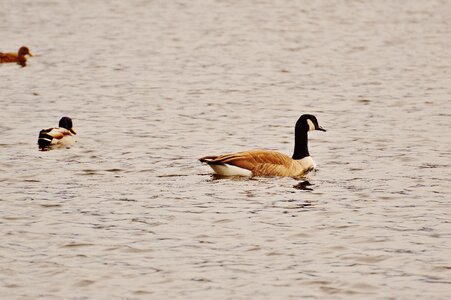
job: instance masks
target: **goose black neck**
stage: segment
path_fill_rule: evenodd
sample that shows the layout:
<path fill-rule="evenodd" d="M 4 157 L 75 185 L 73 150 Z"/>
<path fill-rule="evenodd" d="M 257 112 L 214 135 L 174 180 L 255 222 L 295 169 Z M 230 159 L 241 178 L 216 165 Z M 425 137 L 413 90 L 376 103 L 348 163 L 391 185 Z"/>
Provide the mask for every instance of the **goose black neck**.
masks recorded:
<path fill-rule="evenodd" d="M 310 155 L 308 149 L 308 128 L 305 126 L 300 125 L 302 126 L 296 126 L 295 133 L 295 143 L 294 152 L 292 158 L 297 160 L 301 159 Z"/>

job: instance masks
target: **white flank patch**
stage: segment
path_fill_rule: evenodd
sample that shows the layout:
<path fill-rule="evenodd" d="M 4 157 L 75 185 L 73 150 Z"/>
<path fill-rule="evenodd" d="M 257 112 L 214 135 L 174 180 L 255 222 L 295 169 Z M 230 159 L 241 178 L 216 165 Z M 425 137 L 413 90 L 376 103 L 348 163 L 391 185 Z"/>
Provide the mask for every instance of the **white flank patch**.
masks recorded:
<path fill-rule="evenodd" d="M 307 119 L 307 122 L 309 126 L 309 131 L 311 131 L 315 130 L 315 126 L 313 122 L 309 119 Z"/>
<path fill-rule="evenodd" d="M 75 142 L 75 137 L 71 135 L 66 135 L 68 136 L 65 136 L 61 139 L 56 141 L 58 145 L 65 147 L 73 145 Z M 55 141 L 55 139 L 52 140 Z"/>
<path fill-rule="evenodd" d="M 75 138 L 71 133 L 70 135 L 66 135 L 59 139 L 55 138 L 52 139 L 51 142 L 50 146 L 53 148 L 68 147 L 74 144 L 75 142 Z"/>
<path fill-rule="evenodd" d="M 251 177 L 253 173 L 249 170 L 228 164 L 222 165 L 209 164 L 209 165 L 215 172 L 216 173 L 223 176 L 240 176 Z"/>

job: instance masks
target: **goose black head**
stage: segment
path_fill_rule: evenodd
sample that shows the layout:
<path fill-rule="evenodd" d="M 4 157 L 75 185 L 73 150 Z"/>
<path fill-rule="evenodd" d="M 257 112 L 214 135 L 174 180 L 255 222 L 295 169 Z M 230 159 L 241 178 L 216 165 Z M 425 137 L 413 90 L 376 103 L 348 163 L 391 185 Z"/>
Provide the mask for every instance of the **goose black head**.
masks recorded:
<path fill-rule="evenodd" d="M 76 134 L 76 132 L 74 128 L 73 127 L 73 123 L 71 118 L 67 117 L 62 117 L 59 122 L 59 127 L 67 129 L 73 133 L 74 134 Z"/>
<path fill-rule="evenodd" d="M 303 129 L 307 131 L 311 131 L 316 130 L 323 131 L 325 132 L 326 130 L 320 126 L 319 125 L 317 119 L 314 115 L 307 114 L 303 114 L 298 120 L 296 124 L 296 128 Z"/>
<path fill-rule="evenodd" d="M 295 147 L 294 152 L 292 158 L 296 160 L 301 159 L 305 157 L 310 156 L 308 149 L 308 131 L 316 130 L 327 131 L 320 126 L 319 126 L 318 122 L 315 116 L 309 114 L 305 114 L 300 117 L 296 123 L 295 130 Z"/>

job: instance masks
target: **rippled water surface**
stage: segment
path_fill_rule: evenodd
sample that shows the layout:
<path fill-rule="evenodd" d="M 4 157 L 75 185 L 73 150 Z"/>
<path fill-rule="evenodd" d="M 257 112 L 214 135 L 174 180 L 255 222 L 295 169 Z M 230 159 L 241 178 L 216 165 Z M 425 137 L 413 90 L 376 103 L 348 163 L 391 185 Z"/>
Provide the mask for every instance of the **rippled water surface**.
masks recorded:
<path fill-rule="evenodd" d="M 0 294 L 2 299 L 434 299 L 449 299 L 451 288 L 450 132 L 451 100 L 451 1 L 217 1 L 5 1 L 0 11 L 1 51 L 12 51 L 26 44 L 34 55 L 24 69 L 14 64 L 1 64 L 0 173 Z M 293 126 L 302 113 L 314 113 L 328 132 L 310 132 L 310 151 L 320 169 L 303 179 L 281 178 L 219 179 L 212 176 L 211 170 L 196 160 L 202 156 L 256 148 L 272 149 L 291 154 L 293 147 Z M 62 115 L 72 116 L 79 140 L 71 149 L 39 152 L 36 143 L 39 130 L 56 124 Z"/>

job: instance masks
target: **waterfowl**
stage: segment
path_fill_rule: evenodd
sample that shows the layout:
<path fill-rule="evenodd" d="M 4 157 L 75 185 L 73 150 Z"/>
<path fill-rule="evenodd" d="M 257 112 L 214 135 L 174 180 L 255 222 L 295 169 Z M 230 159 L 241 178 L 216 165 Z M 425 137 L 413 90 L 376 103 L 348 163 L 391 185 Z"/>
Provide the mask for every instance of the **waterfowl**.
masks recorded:
<path fill-rule="evenodd" d="M 62 117 L 59 122 L 59 127 L 55 128 L 49 128 L 41 130 L 39 134 L 38 141 L 39 148 L 43 150 L 62 147 L 68 147 L 75 143 L 75 138 L 76 132 L 73 127 L 73 123 L 71 118 L 67 117 Z"/>
<path fill-rule="evenodd" d="M 308 131 L 314 131 L 312 130 L 327 131 L 319 125 L 316 117 L 309 114 L 303 114 L 298 120 L 295 126 L 295 143 L 293 157 L 275 151 L 265 150 L 255 150 L 245 151 L 217 156 L 207 156 L 200 158 L 200 162 L 207 163 L 218 175 L 227 176 L 282 176 L 295 177 L 302 176 L 314 169 L 316 165 L 309 153 L 308 148 Z"/>
<path fill-rule="evenodd" d="M 32 56 L 32 55 L 28 48 L 24 46 L 22 46 L 18 51 L 17 53 L 1 53 L 0 51 L 0 63 L 10 63 L 15 62 L 23 67 L 26 65 L 26 55 Z"/>

